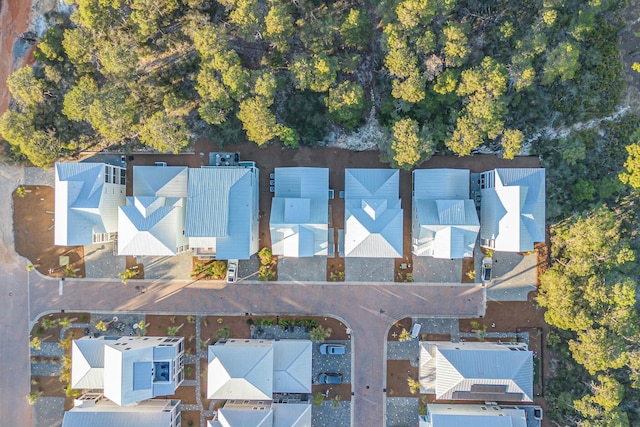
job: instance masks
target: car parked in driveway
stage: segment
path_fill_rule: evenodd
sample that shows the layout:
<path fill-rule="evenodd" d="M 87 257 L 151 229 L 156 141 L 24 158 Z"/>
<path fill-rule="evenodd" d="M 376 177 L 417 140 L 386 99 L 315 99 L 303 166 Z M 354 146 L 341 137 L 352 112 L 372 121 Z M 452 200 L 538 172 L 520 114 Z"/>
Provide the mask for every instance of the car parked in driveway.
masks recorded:
<path fill-rule="evenodd" d="M 492 277 L 492 258 L 488 257 L 484 257 L 482 261 L 481 272 L 481 279 L 483 283 L 487 283 L 491 281 Z"/>
<path fill-rule="evenodd" d="M 321 354 L 326 355 L 344 355 L 346 352 L 346 345 L 342 344 L 322 344 L 319 349 Z"/>
<path fill-rule="evenodd" d="M 226 282 L 228 283 L 232 283 L 236 282 L 237 276 L 237 274 L 238 260 L 228 260 L 227 265 L 227 275 Z"/>
<path fill-rule="evenodd" d="M 318 383 L 323 384 L 341 384 L 343 380 L 343 375 L 339 373 L 320 373 L 318 376 Z"/>

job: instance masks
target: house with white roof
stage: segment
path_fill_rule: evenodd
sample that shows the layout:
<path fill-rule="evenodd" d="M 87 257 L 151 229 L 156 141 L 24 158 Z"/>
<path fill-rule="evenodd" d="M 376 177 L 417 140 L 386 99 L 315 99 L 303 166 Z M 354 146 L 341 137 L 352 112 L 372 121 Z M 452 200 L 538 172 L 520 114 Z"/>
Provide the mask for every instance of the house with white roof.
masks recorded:
<path fill-rule="evenodd" d="M 102 389 L 105 396 L 117 405 L 125 406 L 158 396 L 173 395 L 184 379 L 184 337 L 103 337 L 95 338 L 88 336 L 72 341 L 72 361 L 71 386 L 75 389 Z"/>
<path fill-rule="evenodd" d="M 526 252 L 534 250 L 534 242 L 545 242 L 545 168 L 504 168 L 483 172 L 480 179 L 481 195 L 481 224 L 480 237 L 482 246 L 496 251 L 513 252 Z"/>
<path fill-rule="evenodd" d="M 275 186 L 270 218 L 270 229 L 272 248 L 272 253 L 276 255 L 296 257 L 327 256 L 329 243 L 328 234 L 328 228 L 329 172 L 328 168 L 300 167 L 286 167 L 284 168 L 275 168 L 274 175 Z"/>
<path fill-rule="evenodd" d="M 126 172 L 124 168 L 103 163 L 70 163 L 55 163 L 55 215 L 54 244 L 63 246 L 90 245 L 95 243 L 108 242 L 116 239 L 118 228 L 118 207 L 125 204 Z"/>
<path fill-rule="evenodd" d="M 341 248 L 344 257 L 391 258 L 401 258 L 403 253 L 403 212 L 399 195 L 399 171 L 390 169 L 345 169 L 345 225 Z"/>
<path fill-rule="evenodd" d="M 172 256 L 189 250 L 188 239 L 185 235 L 185 221 L 188 175 L 188 168 L 177 166 L 133 166 L 133 197 L 126 197 L 126 206 L 119 206 L 118 225 L 119 234 L 118 249 L 118 255 L 147 256 Z"/>
<path fill-rule="evenodd" d="M 413 171 L 412 251 L 415 256 L 431 256 L 435 258 L 454 259 L 472 257 L 480 226 L 474 202 L 469 197 L 470 171 L 461 169 L 418 169 Z"/>
<path fill-rule="evenodd" d="M 252 162 L 246 162 L 238 166 L 215 166 L 190 169 L 188 179 L 188 196 L 187 200 L 185 234 L 189 241 L 189 247 L 193 249 L 196 256 L 206 259 L 248 259 L 258 251 L 259 239 L 258 231 L 259 219 L 259 171 Z"/>
<path fill-rule="evenodd" d="M 419 378 L 423 393 L 436 394 L 436 400 L 464 400 L 510 402 L 531 402 L 533 398 L 533 354 L 524 343 L 459 342 L 455 343 L 440 341 L 426 341 L 420 343 L 420 357 Z"/>
<path fill-rule="evenodd" d="M 462 426 L 469 427 L 539 427 L 543 416 L 542 409 L 537 406 L 520 406 L 488 405 L 446 404 L 427 404 L 426 415 L 420 416 L 419 427 L 458 427 Z"/>
<path fill-rule="evenodd" d="M 312 389 L 312 343 L 307 340 L 238 340 L 232 339 L 209 346 L 208 351 L 209 362 L 208 367 L 207 399 L 226 400 L 225 407 L 218 411 L 216 418 L 208 423 L 210 427 L 230 427 L 252 425 L 264 427 L 311 427 L 311 404 L 306 398 Z"/>
<path fill-rule="evenodd" d="M 87 393 L 74 401 L 75 406 L 70 410 L 65 412 L 61 427 L 181 427 L 181 400 L 170 400 L 160 399 L 146 400 L 130 406 L 119 406 L 107 399 L 100 393 Z"/>

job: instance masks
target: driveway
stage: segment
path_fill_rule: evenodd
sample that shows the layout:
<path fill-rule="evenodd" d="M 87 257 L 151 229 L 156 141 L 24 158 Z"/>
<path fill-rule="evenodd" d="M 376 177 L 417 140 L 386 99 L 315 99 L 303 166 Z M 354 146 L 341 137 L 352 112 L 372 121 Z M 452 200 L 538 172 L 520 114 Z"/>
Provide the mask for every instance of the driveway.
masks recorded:
<path fill-rule="evenodd" d="M 493 278 L 487 287 L 487 299 L 493 301 L 527 301 L 529 292 L 536 290 L 537 274 L 537 257 L 536 252 L 525 256 L 517 253 L 499 252 L 493 253 L 493 270 L 492 274 Z M 482 251 L 477 249 L 475 259 L 476 271 L 480 272 L 481 261 L 483 257 Z M 480 281 L 480 274 L 476 274 L 476 282 Z"/>
<path fill-rule="evenodd" d="M 352 353 L 352 426 L 381 426 L 385 425 L 386 333 L 392 323 L 403 317 L 480 317 L 485 311 L 485 292 L 482 286 L 440 284 L 396 284 L 380 283 L 362 284 L 300 283 L 243 281 L 242 286 L 208 282 L 173 281 L 169 282 L 145 280 L 146 292 L 142 294 L 132 286 L 126 286 L 115 280 L 106 281 L 66 279 L 62 297 L 58 293 L 56 282 L 31 271 L 30 302 L 33 322 L 42 313 L 49 311 L 100 311 L 104 312 L 137 311 L 151 313 L 228 314 L 264 314 L 333 315 L 339 317 L 351 328 L 353 341 Z M 26 378 L 28 366 L 21 372 Z"/>

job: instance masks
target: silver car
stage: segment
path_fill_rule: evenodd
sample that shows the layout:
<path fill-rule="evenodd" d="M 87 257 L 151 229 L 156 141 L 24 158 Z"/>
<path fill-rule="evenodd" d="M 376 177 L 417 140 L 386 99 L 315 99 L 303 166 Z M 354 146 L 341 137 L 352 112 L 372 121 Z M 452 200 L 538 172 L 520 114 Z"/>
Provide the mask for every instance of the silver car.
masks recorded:
<path fill-rule="evenodd" d="M 228 260 L 227 265 L 227 273 L 226 282 L 228 283 L 232 283 L 236 282 L 237 275 L 238 261 L 239 260 Z"/>

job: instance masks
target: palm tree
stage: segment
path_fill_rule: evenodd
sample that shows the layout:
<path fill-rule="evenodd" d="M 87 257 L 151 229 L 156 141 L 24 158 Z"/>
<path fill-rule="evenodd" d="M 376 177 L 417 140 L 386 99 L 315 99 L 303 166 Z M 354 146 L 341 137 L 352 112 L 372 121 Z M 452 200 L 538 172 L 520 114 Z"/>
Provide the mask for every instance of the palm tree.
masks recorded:
<path fill-rule="evenodd" d="M 50 317 L 45 317 L 42 321 L 42 327 L 46 330 L 51 329 L 49 328 L 54 328 L 58 325 L 58 321 L 57 320 Z"/>
<path fill-rule="evenodd" d="M 177 326 L 173 326 L 168 328 L 167 331 L 167 335 L 170 336 L 175 336 L 184 325 L 184 323 L 180 324 L 182 325 Z"/>
<path fill-rule="evenodd" d="M 318 326 L 313 328 L 309 331 L 310 333 L 310 339 L 315 342 L 321 343 L 331 336 L 332 332 L 332 328 L 325 328 L 319 325 Z"/>
<path fill-rule="evenodd" d="M 42 341 L 39 337 L 35 336 L 37 337 L 33 337 L 30 342 L 30 348 L 36 350 L 41 350 L 41 345 Z"/>
<path fill-rule="evenodd" d="M 42 394 L 42 392 L 38 391 L 37 391 L 29 393 L 27 396 L 26 395 L 29 405 L 34 405 L 39 398 Z"/>
<path fill-rule="evenodd" d="M 398 338 L 399 343 L 400 342 L 411 341 L 413 338 L 408 330 L 404 328 L 402 328 L 401 332 Z"/>
<path fill-rule="evenodd" d="M 133 279 L 137 276 L 138 272 L 129 268 L 128 268 L 123 272 L 117 274 L 121 278 L 122 282 L 122 283 L 126 285 L 129 279 Z"/>
<path fill-rule="evenodd" d="M 61 327 L 68 328 L 71 326 L 72 322 L 77 320 L 77 318 L 70 319 L 69 317 L 65 317 L 63 318 L 58 320 L 58 323 Z"/>

